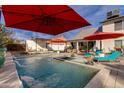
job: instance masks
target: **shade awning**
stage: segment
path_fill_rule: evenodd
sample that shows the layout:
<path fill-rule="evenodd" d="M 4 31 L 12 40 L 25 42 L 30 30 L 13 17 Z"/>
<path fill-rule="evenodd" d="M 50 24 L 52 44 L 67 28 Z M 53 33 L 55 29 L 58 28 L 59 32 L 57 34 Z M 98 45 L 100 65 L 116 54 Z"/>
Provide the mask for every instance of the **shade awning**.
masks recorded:
<path fill-rule="evenodd" d="M 109 32 L 98 32 L 96 33 L 91 35 L 84 38 L 84 40 L 102 40 L 111 39 L 118 38 L 124 36 L 124 34 L 123 33 L 119 33 Z"/>
<path fill-rule="evenodd" d="M 90 23 L 86 20 L 83 18 L 71 8 L 69 6 L 65 5 L 2 5 L 2 11 L 4 16 L 6 27 L 18 28 L 19 29 L 29 30 L 31 31 L 43 33 L 55 35 L 65 32 L 75 29 L 90 25 Z"/>

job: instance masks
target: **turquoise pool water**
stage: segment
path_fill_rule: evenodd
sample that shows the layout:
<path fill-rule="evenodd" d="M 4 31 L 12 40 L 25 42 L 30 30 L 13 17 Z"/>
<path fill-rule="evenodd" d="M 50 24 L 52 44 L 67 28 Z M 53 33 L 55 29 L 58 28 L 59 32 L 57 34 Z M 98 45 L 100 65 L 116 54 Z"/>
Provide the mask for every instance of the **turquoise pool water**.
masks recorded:
<path fill-rule="evenodd" d="M 38 87 L 45 88 L 80 88 L 85 86 L 92 78 L 98 71 L 99 70 L 92 69 L 82 66 L 80 66 L 73 64 L 52 59 L 53 58 L 44 57 L 46 58 L 37 57 L 33 57 L 21 58 L 17 57 L 19 58 L 15 59 L 16 65 L 18 72 L 19 75 L 23 83 L 23 86 L 26 88 L 33 87 L 40 88 Z"/>

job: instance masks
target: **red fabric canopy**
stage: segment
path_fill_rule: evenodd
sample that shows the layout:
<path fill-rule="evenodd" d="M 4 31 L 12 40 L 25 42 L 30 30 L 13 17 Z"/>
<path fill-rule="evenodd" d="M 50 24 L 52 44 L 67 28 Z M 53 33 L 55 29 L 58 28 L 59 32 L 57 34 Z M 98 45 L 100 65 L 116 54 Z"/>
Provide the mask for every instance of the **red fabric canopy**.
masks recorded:
<path fill-rule="evenodd" d="M 124 34 L 123 33 L 119 33 L 109 32 L 98 32 L 94 34 L 86 37 L 85 36 L 84 40 L 100 40 L 111 39 L 118 38 L 124 36 Z"/>
<path fill-rule="evenodd" d="M 53 39 L 48 42 L 61 43 L 67 42 L 65 41 L 67 40 L 60 39 Z"/>
<path fill-rule="evenodd" d="M 63 5 L 3 5 L 2 7 L 2 11 L 4 16 L 5 22 L 7 27 L 10 27 L 22 29 L 29 30 L 37 32 L 45 33 L 54 35 L 69 31 L 70 30 L 76 29 L 82 27 L 90 25 L 87 21 L 78 14 L 71 8 L 69 6 Z"/>

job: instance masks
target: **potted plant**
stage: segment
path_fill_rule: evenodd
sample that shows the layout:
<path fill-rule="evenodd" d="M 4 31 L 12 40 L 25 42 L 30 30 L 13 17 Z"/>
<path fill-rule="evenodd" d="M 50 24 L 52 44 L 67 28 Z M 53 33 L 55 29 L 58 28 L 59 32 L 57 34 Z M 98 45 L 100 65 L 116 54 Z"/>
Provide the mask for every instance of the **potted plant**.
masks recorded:
<path fill-rule="evenodd" d="M 4 64 L 5 60 L 6 53 L 7 49 L 6 46 L 12 42 L 11 36 L 12 34 L 9 30 L 2 25 L 0 25 L 1 30 L 0 28 L 1 32 L 0 30 L 0 67 Z"/>

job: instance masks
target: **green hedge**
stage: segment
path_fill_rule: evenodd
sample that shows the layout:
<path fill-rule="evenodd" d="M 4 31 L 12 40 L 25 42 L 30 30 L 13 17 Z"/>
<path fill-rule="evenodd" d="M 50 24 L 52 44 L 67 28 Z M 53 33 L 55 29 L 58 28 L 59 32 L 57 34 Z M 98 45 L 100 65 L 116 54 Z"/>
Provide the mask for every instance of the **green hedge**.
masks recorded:
<path fill-rule="evenodd" d="M 5 61 L 5 57 L 4 56 L 0 56 L 0 67 L 2 67 L 2 65 L 3 65 Z"/>
<path fill-rule="evenodd" d="M 2 67 L 5 61 L 5 56 L 6 48 L 0 48 L 0 67 Z"/>

